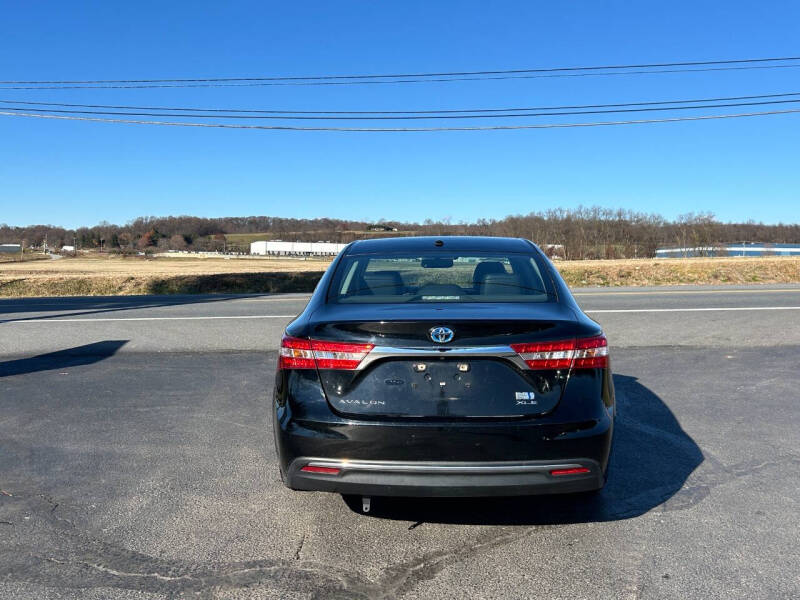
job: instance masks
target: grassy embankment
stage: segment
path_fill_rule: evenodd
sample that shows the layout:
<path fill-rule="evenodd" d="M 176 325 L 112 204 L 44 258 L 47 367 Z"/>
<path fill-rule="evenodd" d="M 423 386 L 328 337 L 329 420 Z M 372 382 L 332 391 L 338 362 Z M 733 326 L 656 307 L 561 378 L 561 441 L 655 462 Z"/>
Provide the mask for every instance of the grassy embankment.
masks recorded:
<path fill-rule="evenodd" d="M 106 256 L 94 256 L 32 262 L 9 262 L 0 264 L 0 296 L 53 296 L 220 293 L 277 292 L 311 291 L 330 261 L 281 259 L 234 259 L 183 257 L 179 258 L 157 258 Z"/>
<path fill-rule="evenodd" d="M 324 260 L 303 260 L 280 258 L 248 259 L 228 259 L 191 257 L 146 259 L 142 257 L 95 256 L 52 260 L 0 262 L 0 296 L 134 295 L 139 294 L 306 292 L 310 292 L 329 263 Z M 670 259 L 607 260 L 599 261 L 558 261 L 557 267 L 570 286 L 622 286 L 712 284 L 800 283 L 800 257 L 766 257 L 762 258 Z"/>

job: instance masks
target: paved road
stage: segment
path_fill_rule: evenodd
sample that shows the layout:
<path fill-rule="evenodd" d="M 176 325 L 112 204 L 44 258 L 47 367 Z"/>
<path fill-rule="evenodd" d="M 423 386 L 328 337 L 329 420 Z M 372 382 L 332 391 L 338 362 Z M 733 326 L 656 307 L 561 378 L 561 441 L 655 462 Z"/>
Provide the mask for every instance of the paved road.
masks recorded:
<path fill-rule="evenodd" d="M 800 287 L 732 289 L 579 290 L 578 300 L 600 320 L 611 336 L 620 416 L 609 484 L 596 500 L 561 498 L 494 500 L 378 500 L 369 516 L 361 515 L 333 494 L 290 492 L 279 485 L 271 443 L 268 405 L 279 330 L 304 303 L 305 297 L 142 298 L 0 301 L 0 598 L 549 598 L 790 598 L 800 596 L 798 536 L 800 529 L 800 435 L 797 428 L 800 398 Z"/>

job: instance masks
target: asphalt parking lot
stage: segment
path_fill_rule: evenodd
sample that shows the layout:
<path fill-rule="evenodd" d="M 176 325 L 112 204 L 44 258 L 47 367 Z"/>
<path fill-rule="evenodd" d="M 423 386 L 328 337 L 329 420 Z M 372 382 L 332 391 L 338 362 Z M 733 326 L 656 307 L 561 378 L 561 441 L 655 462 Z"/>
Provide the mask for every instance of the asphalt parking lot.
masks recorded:
<path fill-rule="evenodd" d="M 170 297 L 0 300 L 0 597 L 7 598 L 727 598 L 794 598 L 800 596 L 800 432 L 800 286 L 577 290 L 578 301 L 609 333 L 620 417 L 608 485 L 596 499 L 557 497 L 478 500 L 376 500 L 366 516 L 334 494 L 290 492 L 280 484 L 272 447 L 269 405 L 277 344 L 282 328 L 305 302 L 305 296 Z"/>

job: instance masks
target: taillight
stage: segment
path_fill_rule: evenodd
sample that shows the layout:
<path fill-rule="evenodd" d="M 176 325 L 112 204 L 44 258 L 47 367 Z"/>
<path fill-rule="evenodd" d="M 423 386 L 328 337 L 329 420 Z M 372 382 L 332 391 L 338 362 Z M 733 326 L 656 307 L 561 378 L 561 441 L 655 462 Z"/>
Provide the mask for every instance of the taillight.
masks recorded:
<path fill-rule="evenodd" d="M 514 344 L 511 345 L 512 349 L 517 352 L 531 369 L 569 369 L 572 364 L 575 346 L 575 340 L 570 340 L 566 341 Z"/>
<path fill-rule="evenodd" d="M 593 337 L 551 342 L 543 342 L 512 344 L 511 348 L 520 355 L 530 369 L 543 370 L 579 368 L 604 368 L 608 366 L 608 350 L 607 341 L 604 335 Z"/>
<path fill-rule="evenodd" d="M 314 369 L 315 365 L 310 341 L 286 336 L 282 340 L 279 355 L 279 369 Z"/>
<path fill-rule="evenodd" d="M 606 368 L 608 365 L 608 349 L 607 340 L 604 335 L 580 339 L 576 339 L 575 361 L 572 368 Z"/>
<path fill-rule="evenodd" d="M 330 342 L 311 340 L 312 348 L 318 369 L 326 369 L 354 370 L 372 349 L 375 345 L 369 344 L 346 343 L 336 342 Z"/>
<path fill-rule="evenodd" d="M 325 369 L 352 370 L 356 369 L 363 359 L 373 348 L 374 344 L 365 344 L 341 342 L 330 342 L 315 340 L 308 340 L 286 336 L 282 339 L 279 357 L 279 369 Z"/>

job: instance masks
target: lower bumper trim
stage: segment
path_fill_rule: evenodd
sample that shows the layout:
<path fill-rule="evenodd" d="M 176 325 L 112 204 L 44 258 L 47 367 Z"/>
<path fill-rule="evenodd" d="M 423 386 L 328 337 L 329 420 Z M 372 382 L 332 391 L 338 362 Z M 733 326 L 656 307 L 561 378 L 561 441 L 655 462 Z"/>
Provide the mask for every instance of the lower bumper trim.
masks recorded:
<path fill-rule="evenodd" d="M 322 491 L 377 496 L 428 496 L 435 497 L 528 495 L 588 491 L 602 488 L 604 475 L 599 464 L 591 459 L 576 459 L 561 461 L 488 462 L 411 462 L 329 459 L 298 457 L 290 464 L 287 475 L 287 485 L 293 489 Z M 336 474 L 300 471 L 305 466 L 320 467 L 339 470 Z M 554 475 L 550 471 L 576 470 L 576 474 Z"/>
<path fill-rule="evenodd" d="M 549 472 L 550 470 L 579 468 L 584 465 L 577 463 L 550 463 L 544 464 L 524 462 L 494 463 L 408 463 L 389 461 L 312 460 L 308 462 L 307 466 L 338 469 L 340 472 L 351 471 L 386 472 L 419 473 L 434 473 L 451 474 L 464 473 L 479 474 Z"/>

